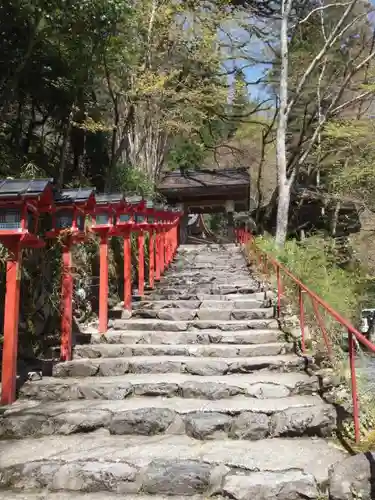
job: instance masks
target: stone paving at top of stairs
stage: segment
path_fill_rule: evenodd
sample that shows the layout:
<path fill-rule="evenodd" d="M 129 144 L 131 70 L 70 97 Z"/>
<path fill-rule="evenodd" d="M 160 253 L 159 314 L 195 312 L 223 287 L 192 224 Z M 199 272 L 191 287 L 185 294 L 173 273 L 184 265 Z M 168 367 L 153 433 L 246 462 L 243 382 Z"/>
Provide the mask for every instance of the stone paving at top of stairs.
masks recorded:
<path fill-rule="evenodd" d="M 320 500 L 326 489 L 329 468 L 345 457 L 345 453 L 320 436 L 329 437 L 336 427 L 336 409 L 319 398 L 319 378 L 306 374 L 308 359 L 294 355 L 294 347 L 280 330 L 272 306 L 274 294 L 264 290 L 259 280 L 249 275 L 248 268 L 238 248 L 233 245 L 181 246 L 176 260 L 153 291 L 141 300 L 134 302 L 133 317 L 114 309 L 108 333 L 100 336 L 94 327 L 79 336 L 72 361 L 55 364 L 52 376 L 28 382 L 20 389 L 20 402 L 0 410 L 0 493 L 10 500 L 98 500 L 102 498 L 113 500 L 219 499 L 250 500 Z"/>

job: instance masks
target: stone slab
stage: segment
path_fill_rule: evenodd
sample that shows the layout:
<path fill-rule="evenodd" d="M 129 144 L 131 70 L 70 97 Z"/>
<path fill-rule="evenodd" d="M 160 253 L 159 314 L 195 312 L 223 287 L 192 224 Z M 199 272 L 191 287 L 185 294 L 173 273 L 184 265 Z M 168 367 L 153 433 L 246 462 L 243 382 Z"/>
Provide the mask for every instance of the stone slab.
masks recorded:
<path fill-rule="evenodd" d="M 171 295 L 176 294 L 202 294 L 200 293 L 208 294 L 223 295 L 236 293 L 241 294 L 250 294 L 256 292 L 260 292 L 260 284 L 245 284 L 231 281 L 231 284 L 215 284 L 210 283 L 192 284 L 168 284 L 170 283 L 159 284 L 157 290 L 159 294 Z"/>
<path fill-rule="evenodd" d="M 346 456 L 343 452 L 320 439 L 290 439 L 278 438 L 260 441 L 219 440 L 203 442 L 184 436 L 109 436 L 105 430 L 95 432 L 95 440 L 92 434 L 83 434 L 71 436 L 53 436 L 15 441 L 3 441 L 0 459 L 0 486 L 4 488 L 38 488 L 42 485 L 50 490 L 91 491 L 94 486 L 99 491 L 134 494 L 140 492 L 162 495 L 173 492 L 178 496 L 210 493 L 214 488 L 217 494 L 224 493 L 223 486 L 228 489 L 229 477 L 234 474 L 247 475 L 264 488 L 268 485 L 266 492 L 274 490 L 275 479 L 284 473 L 294 471 L 312 475 L 319 485 L 326 484 L 328 477 L 328 469 Z M 252 496 L 256 500 L 268 497 L 264 496 Z M 299 498 L 292 495 L 288 498 Z"/>
<path fill-rule="evenodd" d="M 262 292 L 257 292 L 249 294 L 243 294 L 233 293 L 224 295 L 218 294 L 209 294 L 200 292 L 194 293 L 189 293 L 179 292 L 166 294 L 162 294 L 156 290 L 150 293 L 146 294 L 144 300 L 150 301 L 168 301 L 191 300 L 205 300 L 226 301 L 241 300 L 242 297 L 247 300 L 253 299 L 254 300 L 261 301 L 266 298 L 271 299 L 274 297 L 274 293 L 272 291 Z"/>
<path fill-rule="evenodd" d="M 346 459 L 338 464 L 332 471 L 329 485 L 330 499 L 335 500 L 372 500 L 374 497 L 375 484 L 374 469 L 375 453 L 369 451 L 365 453 L 359 453 Z"/>
<path fill-rule="evenodd" d="M 7 490 L 3 491 L 0 491 L 0 500 L 205 500 L 204 497 L 195 495 L 187 497 L 165 496 L 154 495 L 150 496 L 138 495 L 124 495 L 105 492 L 106 493 L 100 492 L 82 493 L 69 491 L 68 493 L 60 491 L 56 492 L 46 490 L 37 492 L 33 491 L 24 491 L 18 492 Z"/>
<path fill-rule="evenodd" d="M 48 401 L 59 401 L 81 399 L 124 399 L 130 396 L 159 396 L 174 397 L 179 395 L 182 397 L 214 400 L 240 396 L 260 398 L 274 398 L 285 397 L 295 394 L 311 394 L 319 391 L 318 379 L 303 373 L 280 373 L 263 371 L 258 373 L 225 375 L 221 376 L 199 377 L 175 373 L 172 377 L 168 374 L 161 374 L 141 375 L 131 374 L 117 377 L 87 378 L 70 378 L 62 379 L 51 377 L 44 377 L 39 381 L 25 383 L 20 390 L 21 398 L 38 399 Z"/>
<path fill-rule="evenodd" d="M 181 332 L 169 331 L 121 331 L 123 330 L 110 331 L 103 335 L 96 333 L 90 334 L 87 338 L 86 344 L 90 342 L 93 344 L 103 343 L 110 344 L 171 344 L 175 345 L 182 344 L 239 344 L 243 345 L 250 344 L 262 344 L 284 340 L 285 336 L 278 330 L 274 329 L 250 330 L 230 332 L 221 331 L 221 330 L 216 331 L 212 330 L 185 331 Z"/>
<path fill-rule="evenodd" d="M 93 359 L 98 358 L 111 358 L 141 356 L 189 356 L 197 358 L 202 357 L 242 357 L 265 356 L 284 354 L 293 352 L 294 346 L 285 342 L 272 342 L 263 344 L 241 345 L 232 344 L 232 345 L 221 344 L 199 345 L 190 344 L 186 345 L 180 344 L 173 345 L 165 344 L 107 344 L 103 343 L 87 345 L 82 345 L 74 347 L 74 358 L 89 358 Z"/>
<path fill-rule="evenodd" d="M 259 370 L 270 369 L 284 372 L 293 370 L 302 371 L 305 367 L 305 360 L 294 355 L 280 355 L 273 356 L 246 358 L 196 358 L 177 356 L 172 357 L 166 356 L 151 357 L 141 356 L 132 358 L 84 359 L 78 359 L 56 364 L 52 370 L 55 377 L 79 377 L 124 375 L 128 373 L 189 373 L 193 375 L 224 375 L 230 373 L 249 373 Z"/>
<path fill-rule="evenodd" d="M 155 301 L 144 299 L 139 302 L 135 302 L 132 309 L 137 310 L 141 308 L 158 310 L 163 309 L 175 308 L 182 309 L 198 309 L 203 301 L 197 300 L 187 300 L 185 299 L 172 301 L 164 300 L 157 300 Z"/>
<path fill-rule="evenodd" d="M 227 321 L 213 320 L 172 321 L 155 319 L 130 319 L 128 320 L 114 320 L 113 327 L 116 330 L 130 330 L 135 331 L 139 330 L 154 331 L 177 331 L 200 330 L 212 329 L 224 331 L 234 331 L 250 329 L 278 329 L 278 322 L 273 319 L 260 319 L 244 320 L 240 321 L 236 320 Z"/>
<path fill-rule="evenodd" d="M 4 407 L 0 419 L 0 439 L 20 439 L 26 437 L 59 434 L 67 435 L 82 432 L 91 432 L 102 428 L 107 429 L 113 434 L 141 435 L 170 434 L 187 434 L 198 439 L 212 439 L 218 436 L 254 440 L 280 436 L 301 436 L 305 434 L 324 436 L 330 435 L 336 427 L 336 413 L 332 405 L 325 404 L 318 396 L 292 396 L 278 399 L 235 398 L 208 401 L 197 399 L 169 398 L 133 398 L 122 400 L 45 402 L 33 401 L 21 401 L 10 407 Z"/>

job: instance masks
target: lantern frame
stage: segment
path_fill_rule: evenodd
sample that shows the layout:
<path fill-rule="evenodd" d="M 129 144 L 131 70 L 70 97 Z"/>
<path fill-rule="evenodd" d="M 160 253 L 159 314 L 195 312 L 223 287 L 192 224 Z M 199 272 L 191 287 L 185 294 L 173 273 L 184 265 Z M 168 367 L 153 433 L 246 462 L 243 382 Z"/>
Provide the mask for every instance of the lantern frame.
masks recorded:
<path fill-rule="evenodd" d="M 115 230 L 116 234 L 120 235 L 127 231 L 132 231 L 140 228 L 143 223 L 136 223 L 136 216 L 137 212 L 144 212 L 145 208 L 145 200 L 138 196 L 130 196 L 125 198 L 124 204 L 116 209 L 116 228 Z M 127 220 L 121 220 L 121 217 L 127 217 Z"/>
<path fill-rule="evenodd" d="M 40 214 L 50 211 L 53 205 L 53 192 L 52 179 L 2 179 L 0 182 L 0 217 L 4 217 L 4 222 L 0 222 L 0 240 L 8 248 L 18 244 L 22 247 L 37 248 L 43 247 L 45 243 L 38 235 Z M 7 215 L 14 214 L 17 220 L 6 222 Z M 10 227 L 1 227 L 7 223 Z M 34 227 L 30 226 L 34 223 Z"/>
<path fill-rule="evenodd" d="M 125 208 L 126 204 L 123 194 L 119 193 L 114 193 L 108 194 L 104 193 L 96 195 L 95 200 L 96 202 L 95 207 L 92 211 L 92 220 L 91 231 L 100 235 L 108 234 L 109 236 L 116 235 L 117 231 L 118 214 Z M 102 215 L 107 214 L 107 222 L 105 223 L 97 222 L 97 217 Z"/>
<path fill-rule="evenodd" d="M 86 216 L 91 213 L 95 206 L 95 188 L 77 188 L 75 189 L 65 189 L 55 194 L 55 206 L 52 215 L 52 229 L 46 233 L 46 238 L 54 238 L 58 237 L 62 234 L 68 235 L 76 241 L 81 241 L 85 239 L 87 233 L 86 220 Z M 71 214 L 71 221 L 69 225 L 63 227 L 59 225 L 59 214 L 65 212 Z"/>

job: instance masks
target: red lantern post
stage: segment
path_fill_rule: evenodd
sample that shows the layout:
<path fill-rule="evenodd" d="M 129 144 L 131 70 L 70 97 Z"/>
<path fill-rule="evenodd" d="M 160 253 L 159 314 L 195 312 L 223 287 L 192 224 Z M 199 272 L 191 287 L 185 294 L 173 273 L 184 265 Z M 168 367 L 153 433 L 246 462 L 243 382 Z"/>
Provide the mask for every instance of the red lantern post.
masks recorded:
<path fill-rule="evenodd" d="M 155 268 L 155 229 L 157 225 L 156 216 L 156 212 L 153 204 L 151 201 L 147 201 L 146 206 L 147 224 L 147 228 L 149 236 L 149 270 L 148 283 L 151 290 L 154 286 L 156 269 Z"/>
<path fill-rule="evenodd" d="M 18 334 L 20 287 L 22 259 L 22 249 L 43 247 L 44 243 L 38 236 L 38 225 L 40 213 L 50 210 L 53 203 L 53 194 L 51 180 L 47 179 L 31 180 L 18 180 L 9 179 L 0 181 L 0 242 L 8 249 L 8 255 L 6 271 L 6 292 L 4 314 L 4 337 L 2 359 L 2 383 L 1 404 L 5 405 L 13 403 L 16 397 L 16 388 L 18 345 Z"/>
<path fill-rule="evenodd" d="M 169 208 L 165 213 L 164 233 L 165 235 L 165 267 L 169 266 L 173 259 L 175 255 L 177 248 L 177 230 L 180 218 L 182 216 L 182 212 L 176 208 Z"/>
<path fill-rule="evenodd" d="M 144 237 L 145 231 L 150 231 L 154 221 L 153 213 L 154 215 L 153 202 L 149 200 L 142 200 L 142 203 L 137 205 L 135 220 L 135 228 L 138 234 L 137 240 L 138 252 L 138 291 L 139 297 L 144 297 L 145 281 L 145 254 L 144 249 L 145 239 Z M 151 255 L 150 260 L 151 262 Z"/>
<path fill-rule="evenodd" d="M 100 266 L 99 289 L 99 331 L 102 335 L 107 331 L 108 323 L 108 245 L 110 237 L 116 234 L 116 213 L 124 207 L 125 203 L 123 194 L 101 194 L 96 196 L 96 204 L 92 214 L 93 216 L 93 221 L 91 229 L 94 233 L 98 234 L 100 238 Z"/>
<path fill-rule="evenodd" d="M 124 308 L 130 311 L 132 307 L 132 279 L 131 248 L 131 233 L 137 230 L 140 231 L 142 222 L 139 217 L 137 219 L 137 214 L 145 212 L 145 201 L 138 197 L 126 197 L 125 206 L 118 210 L 117 213 L 116 232 L 124 237 Z M 138 255 L 140 246 L 143 248 L 142 240 L 143 232 L 142 235 L 138 234 L 137 245 L 138 243 Z M 138 256 L 138 260 L 142 259 L 142 255 Z M 138 274 L 139 281 L 143 277 Z M 143 276 L 144 274 L 144 266 L 143 268 Z"/>
<path fill-rule="evenodd" d="M 156 221 L 155 240 L 155 280 L 159 282 L 161 275 L 160 254 L 160 235 L 161 237 L 160 223 Z"/>
<path fill-rule="evenodd" d="M 74 244 L 84 241 L 87 237 L 86 226 L 86 214 L 91 213 L 95 205 L 95 197 L 93 188 L 80 188 L 76 189 L 66 189 L 57 194 L 55 198 L 55 212 L 53 213 L 52 230 L 45 234 L 47 238 L 61 238 L 63 255 L 62 270 L 62 289 L 61 312 L 61 347 L 60 354 L 61 360 L 66 361 L 71 360 L 72 356 L 72 311 L 73 289 L 73 275 L 71 249 Z"/>
<path fill-rule="evenodd" d="M 131 263 L 131 233 L 134 223 L 134 215 L 131 209 L 131 205 L 127 199 L 125 205 L 118 208 L 116 216 L 116 228 L 117 234 L 123 236 L 124 242 L 123 241 L 124 264 L 124 308 L 131 311 L 132 301 L 132 286 Z"/>
<path fill-rule="evenodd" d="M 154 288 L 155 276 L 155 238 L 154 225 L 153 223 L 151 227 L 149 230 L 149 286 L 151 289 Z"/>

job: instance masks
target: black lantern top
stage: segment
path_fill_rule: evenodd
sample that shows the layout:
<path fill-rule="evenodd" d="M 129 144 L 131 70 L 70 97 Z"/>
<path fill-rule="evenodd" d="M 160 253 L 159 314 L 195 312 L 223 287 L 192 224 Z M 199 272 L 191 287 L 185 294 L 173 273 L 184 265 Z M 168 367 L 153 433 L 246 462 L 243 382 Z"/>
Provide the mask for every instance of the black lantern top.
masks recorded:
<path fill-rule="evenodd" d="M 55 194 L 55 202 L 56 212 L 53 218 L 53 229 L 46 235 L 52 237 L 57 236 L 62 230 L 70 229 L 75 233 L 79 233 L 83 234 L 85 230 L 85 226 L 86 214 L 90 213 L 95 208 L 95 190 L 92 188 L 76 188 L 72 189 L 65 189 Z"/>
<path fill-rule="evenodd" d="M 116 205 L 124 203 L 125 199 L 123 194 L 121 193 L 103 193 L 99 194 L 96 194 L 95 198 L 96 206 L 105 205 Z"/>
<path fill-rule="evenodd" d="M 0 179 L 0 237 L 5 238 L 11 238 L 17 235 L 18 240 L 25 246 L 42 246 L 43 243 L 36 234 L 38 230 L 39 214 L 52 208 L 53 202 L 53 196 L 52 179 Z M 8 242 L 2 239 L 3 244 L 7 244 Z"/>
<path fill-rule="evenodd" d="M 83 188 L 79 188 L 71 189 L 65 189 L 57 193 L 55 197 L 55 204 L 57 207 L 68 206 L 72 207 L 73 206 L 81 207 L 87 211 L 94 208 L 95 204 L 95 189 L 91 188 Z"/>
<path fill-rule="evenodd" d="M 140 196 L 133 195 L 135 196 L 126 196 L 126 204 L 128 208 L 127 212 L 129 220 L 132 215 L 135 225 L 145 223 L 145 217 L 144 213 L 145 207 L 145 200 Z"/>
<path fill-rule="evenodd" d="M 96 195 L 96 204 L 95 208 L 93 212 L 94 217 L 92 229 L 98 231 L 102 231 L 106 228 L 113 228 L 116 223 L 116 215 L 118 211 L 124 207 L 125 203 L 124 196 L 120 193 L 105 193 Z"/>
<path fill-rule="evenodd" d="M 7 201 L 34 201 L 39 210 L 51 205 L 53 201 L 52 179 L 0 179 L 0 202 Z"/>

